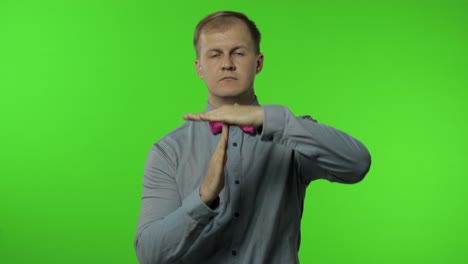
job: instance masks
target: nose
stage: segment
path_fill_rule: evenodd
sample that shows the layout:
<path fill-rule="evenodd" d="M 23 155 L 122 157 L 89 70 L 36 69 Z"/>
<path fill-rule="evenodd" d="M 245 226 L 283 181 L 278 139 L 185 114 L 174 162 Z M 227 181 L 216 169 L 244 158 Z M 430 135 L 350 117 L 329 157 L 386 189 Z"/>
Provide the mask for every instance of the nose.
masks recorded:
<path fill-rule="evenodd" d="M 235 65 L 231 59 L 230 57 L 227 58 L 222 61 L 222 70 L 233 71 L 236 69 Z"/>

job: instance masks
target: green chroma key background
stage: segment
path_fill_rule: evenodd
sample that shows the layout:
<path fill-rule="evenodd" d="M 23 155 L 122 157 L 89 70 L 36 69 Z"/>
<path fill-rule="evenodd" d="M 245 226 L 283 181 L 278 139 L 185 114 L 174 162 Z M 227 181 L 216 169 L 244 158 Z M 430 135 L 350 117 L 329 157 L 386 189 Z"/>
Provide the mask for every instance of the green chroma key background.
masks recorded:
<path fill-rule="evenodd" d="M 350 133 L 368 145 L 373 159 L 371 171 L 363 182 L 355 185 L 342 185 L 321 180 L 309 185 L 302 223 L 301 263 L 468 263 L 467 148 L 468 5 L 466 1 L 248 1 L 153 1 L 147 0 L 63 1 L 3 0 L 0 6 L 0 263 L 24 263 L 137 263 L 133 247 L 140 202 L 141 183 L 146 156 L 153 143 L 183 123 L 182 114 L 205 110 L 206 88 L 194 72 L 193 30 L 199 19 L 211 12 L 225 9 L 245 12 L 256 22 L 263 35 L 261 50 L 265 56 L 265 66 L 256 83 L 256 91 L 261 104 L 285 104 L 297 115 L 309 114 L 319 121 Z"/>

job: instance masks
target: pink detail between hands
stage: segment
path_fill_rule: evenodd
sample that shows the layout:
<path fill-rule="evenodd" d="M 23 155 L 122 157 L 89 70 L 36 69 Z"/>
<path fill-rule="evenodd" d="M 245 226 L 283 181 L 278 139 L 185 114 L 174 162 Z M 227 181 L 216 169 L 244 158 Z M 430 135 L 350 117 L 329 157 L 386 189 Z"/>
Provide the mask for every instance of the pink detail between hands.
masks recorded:
<path fill-rule="evenodd" d="M 223 123 L 221 122 L 209 122 L 210 129 L 213 134 L 217 134 L 222 132 L 222 127 Z M 256 134 L 256 128 L 252 126 L 239 126 L 240 129 L 245 132 L 251 134 Z"/>

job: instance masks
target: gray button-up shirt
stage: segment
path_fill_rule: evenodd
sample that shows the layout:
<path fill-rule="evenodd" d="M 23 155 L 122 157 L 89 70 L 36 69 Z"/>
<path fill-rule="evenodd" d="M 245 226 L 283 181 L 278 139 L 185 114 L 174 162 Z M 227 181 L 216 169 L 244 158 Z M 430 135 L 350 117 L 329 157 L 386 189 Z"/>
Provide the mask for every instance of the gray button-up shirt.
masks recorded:
<path fill-rule="evenodd" d="M 368 171 L 370 164 L 370 156 L 365 146 L 347 134 L 317 122 L 308 116 L 296 117 L 285 107 L 277 105 L 264 105 L 264 121 L 261 133 L 253 135 L 244 132 L 236 126 L 230 126 L 225 171 L 225 185 L 219 197 L 220 201 L 216 209 L 211 209 L 200 200 L 199 189 L 205 177 L 210 160 L 219 140 L 220 134 L 212 135 L 207 122 L 187 122 L 154 144 L 148 156 L 144 172 L 142 202 L 135 243 L 136 253 L 141 264 L 179 264 L 183 263 L 204 264 L 227 264 L 231 263 L 250 264 L 288 264 L 299 263 L 298 254 L 300 239 L 300 222 L 307 185 L 313 180 L 321 178 L 342 183 L 354 183 L 360 181 Z"/>

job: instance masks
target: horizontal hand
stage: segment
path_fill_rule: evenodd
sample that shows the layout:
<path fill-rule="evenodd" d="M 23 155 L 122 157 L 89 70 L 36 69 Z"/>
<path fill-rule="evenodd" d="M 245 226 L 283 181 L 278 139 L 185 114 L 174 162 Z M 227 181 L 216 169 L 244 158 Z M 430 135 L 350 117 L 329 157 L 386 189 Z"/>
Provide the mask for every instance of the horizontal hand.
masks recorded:
<path fill-rule="evenodd" d="M 251 106 L 239 105 L 226 105 L 203 113 L 193 114 L 191 113 L 183 115 L 184 120 L 199 121 L 217 121 L 222 122 L 228 124 L 235 125 L 259 127 L 263 125 L 263 108 L 260 106 Z"/>

